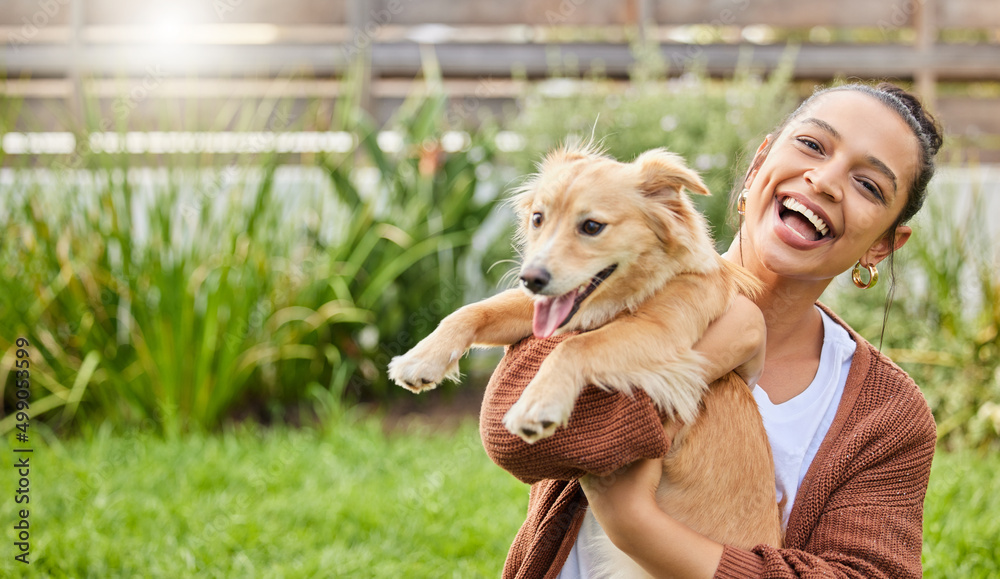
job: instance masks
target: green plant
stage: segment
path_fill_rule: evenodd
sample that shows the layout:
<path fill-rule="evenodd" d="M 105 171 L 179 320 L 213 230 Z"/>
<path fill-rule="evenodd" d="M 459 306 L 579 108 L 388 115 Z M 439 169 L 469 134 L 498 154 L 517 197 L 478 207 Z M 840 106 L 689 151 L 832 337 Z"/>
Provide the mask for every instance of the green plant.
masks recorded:
<path fill-rule="evenodd" d="M 34 347 L 31 374 L 35 391 L 30 412 L 60 426 L 83 426 L 107 418 L 123 424 L 142 422 L 169 433 L 212 428 L 247 413 L 267 419 L 304 403 L 306 383 L 320 382 L 335 394 L 390 396 L 402 391 L 386 385 L 383 368 L 390 355 L 407 348 L 466 299 L 465 270 L 482 272 L 496 251 L 472 248 L 473 231 L 495 207 L 496 193 L 482 187 L 482 170 L 493 157 L 489 124 L 451 152 L 443 151 L 444 97 L 431 76 L 427 93 L 413 96 L 392 123 L 404 142 L 400 152 L 386 155 L 378 145 L 377 128 L 349 95 L 339 100 L 332 118 L 321 118 L 317 102 L 294 118 L 287 102 L 237 103 L 217 125 L 245 131 L 280 132 L 318 125 L 351 134 L 360 147 L 349 154 L 317 155 L 316 164 L 329 181 L 322 185 L 278 192 L 282 158 L 266 147 L 232 158 L 195 154 L 160 157 L 90 150 L 86 129 L 79 134 L 80 151 L 67 166 L 65 158 L 46 159 L 48 171 L 20 168 L 12 185 L 2 185 L 4 238 L 0 251 L 5 277 L 0 299 L 0 349 L 7 350 L 17 337 L 26 336 Z M 0 384 L 11 384 L 10 359 L 0 362 Z M 0 422 L 0 432 L 13 427 L 11 416 Z"/>
<path fill-rule="evenodd" d="M 54 193 L 29 177 L 8 195 L 12 205 L 3 249 L 7 288 L 4 294 L 5 331 L 0 346 L 6 349 L 17 334 L 28 337 L 36 352 L 31 374 L 36 390 L 33 414 L 47 413 L 57 423 L 69 424 L 81 408 L 126 421 L 149 421 L 169 432 L 215 425 L 240 396 L 259 364 L 287 357 L 311 355 L 291 342 L 272 344 L 281 351 L 270 357 L 256 355 L 255 348 L 271 338 L 250 330 L 250 319 L 286 305 L 274 300 L 279 275 L 268 267 L 269 249 L 289 244 L 276 238 L 278 230 L 264 228 L 276 164 L 265 159 L 262 178 L 254 185 L 244 182 L 234 183 L 225 215 L 212 216 L 211 205 L 203 204 L 190 220 L 182 215 L 185 173 L 167 170 L 159 184 L 147 188 L 137 184 L 150 172 L 128 166 L 131 161 L 124 156 L 90 158 L 100 167 L 90 172 L 69 171 L 61 175 Z M 347 316 L 363 320 L 365 312 L 345 310 Z"/>
<path fill-rule="evenodd" d="M 511 254 L 506 228 L 480 236 L 480 249 L 472 245 L 478 229 L 495 210 L 499 198 L 497 186 L 484 187 L 484 180 L 494 168 L 496 126 L 488 121 L 469 133 L 450 132 L 452 139 L 469 139 L 458 151 L 446 152 L 443 143 L 448 132 L 446 95 L 440 90 L 440 77 L 433 59 L 426 62 L 427 93 L 411 95 L 385 127 L 395 134 L 397 153 L 387 153 L 380 145 L 372 121 L 363 115 L 352 116 L 352 132 L 360 136 L 358 152 L 322 158 L 319 162 L 330 177 L 347 225 L 342 238 L 322 248 L 328 259 L 328 273 L 321 279 L 339 299 L 352 295 L 357 306 L 377 313 L 361 331 L 346 327 L 336 328 L 331 338 L 340 350 L 354 354 L 339 366 L 339 383 L 356 396 L 383 398 L 408 394 L 385 379 L 385 368 L 392 356 L 405 352 L 435 328 L 440 319 L 473 298 L 478 298 L 497 277 L 484 274 L 494 262 Z M 365 188 L 356 177 L 367 168 L 375 177 L 373 186 Z"/>

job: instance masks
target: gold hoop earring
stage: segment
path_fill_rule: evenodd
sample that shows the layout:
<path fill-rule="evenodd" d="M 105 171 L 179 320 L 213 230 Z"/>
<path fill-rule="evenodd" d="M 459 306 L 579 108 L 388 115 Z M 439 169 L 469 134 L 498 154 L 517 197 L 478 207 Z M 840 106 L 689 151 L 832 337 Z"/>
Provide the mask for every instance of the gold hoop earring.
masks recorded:
<path fill-rule="evenodd" d="M 749 193 L 748 189 L 744 188 L 741 193 L 738 199 L 737 210 L 741 216 L 745 215 L 747 198 Z"/>
<path fill-rule="evenodd" d="M 854 284 L 861 289 L 870 289 L 876 285 L 879 276 L 877 268 L 873 265 L 869 265 L 865 266 L 869 272 L 870 278 L 867 284 L 863 283 L 862 280 L 860 270 L 862 266 L 860 259 L 854 267 L 852 273 L 852 279 Z"/>

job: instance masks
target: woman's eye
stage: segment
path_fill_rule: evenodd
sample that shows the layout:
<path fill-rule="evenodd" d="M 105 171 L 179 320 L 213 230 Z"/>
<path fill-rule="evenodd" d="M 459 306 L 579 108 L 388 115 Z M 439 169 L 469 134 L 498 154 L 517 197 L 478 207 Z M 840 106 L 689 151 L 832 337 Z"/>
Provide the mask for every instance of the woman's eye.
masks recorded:
<path fill-rule="evenodd" d="M 537 228 L 542 224 L 543 220 L 542 213 L 537 212 L 532 215 L 531 219 L 531 223 L 533 227 Z"/>
<path fill-rule="evenodd" d="M 817 152 L 822 152 L 820 145 L 815 141 L 811 139 L 803 137 L 801 137 L 797 140 L 805 146 Z"/>
<path fill-rule="evenodd" d="M 598 234 L 602 231 L 606 224 L 600 223 L 592 220 L 588 220 L 582 223 L 580 230 L 583 233 L 590 236 L 594 236 Z"/>
<path fill-rule="evenodd" d="M 878 187 L 878 186 L 871 182 L 866 180 L 860 180 L 861 185 L 868 191 L 881 200 L 882 196 L 881 192 Z"/>

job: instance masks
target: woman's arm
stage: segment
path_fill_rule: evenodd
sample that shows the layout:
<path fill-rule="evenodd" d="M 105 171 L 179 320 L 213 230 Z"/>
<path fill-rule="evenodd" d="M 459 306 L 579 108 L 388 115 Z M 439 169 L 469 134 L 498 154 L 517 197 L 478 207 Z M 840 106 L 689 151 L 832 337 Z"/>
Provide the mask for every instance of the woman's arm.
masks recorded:
<path fill-rule="evenodd" d="M 569 334 L 547 340 L 527 339 L 509 348 L 493 375 L 485 393 L 480 420 L 481 437 L 488 454 L 500 466 L 524 482 L 532 483 L 545 479 L 572 480 L 588 473 L 609 474 L 639 459 L 662 457 L 670 447 L 661 425 L 667 417 L 660 414 L 647 396 L 639 390 L 634 395 L 587 386 L 577 401 L 567 427 L 560 429 L 551 437 L 529 444 L 507 431 L 501 419 L 518 399 L 546 357 Z M 695 347 L 707 360 L 704 377 L 711 383 L 733 368 L 741 367 L 743 377 L 754 381 L 762 369 L 764 328 L 763 317 L 751 300 L 740 296 L 723 316 L 714 322 Z"/>
<path fill-rule="evenodd" d="M 706 382 L 711 383 L 733 370 L 752 388 L 763 372 L 766 335 L 766 327 L 763 315 L 759 308 L 747 297 L 739 294 L 725 314 L 710 325 L 693 348 L 706 358 L 705 374 Z"/>
<path fill-rule="evenodd" d="M 663 418 L 645 393 L 638 391 L 633 395 L 619 391 L 609 391 L 593 386 L 585 387 L 576 402 L 566 427 L 559 429 L 551 436 L 530 444 L 510 432 L 503 424 L 504 415 L 517 401 L 548 355 L 568 334 L 551 339 L 541 340 L 529 338 L 510 347 L 487 385 L 480 416 L 480 435 L 487 453 L 493 461 L 522 481 L 531 484 L 546 479 L 573 480 L 589 472 L 608 474 L 638 459 L 660 457 L 669 450 L 669 441 L 663 433 Z"/>

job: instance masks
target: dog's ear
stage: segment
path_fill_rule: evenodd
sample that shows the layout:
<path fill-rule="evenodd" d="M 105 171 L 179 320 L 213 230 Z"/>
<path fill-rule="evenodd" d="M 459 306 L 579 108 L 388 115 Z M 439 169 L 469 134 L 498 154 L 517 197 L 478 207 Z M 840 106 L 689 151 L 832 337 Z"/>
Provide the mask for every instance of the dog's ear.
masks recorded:
<path fill-rule="evenodd" d="M 679 192 L 682 188 L 696 194 L 710 195 L 710 192 L 698 174 L 689 168 L 680 156 L 662 149 L 653 149 L 642 154 L 633 162 L 639 167 L 641 175 L 641 182 L 640 189 L 644 194 L 652 196 Z"/>

